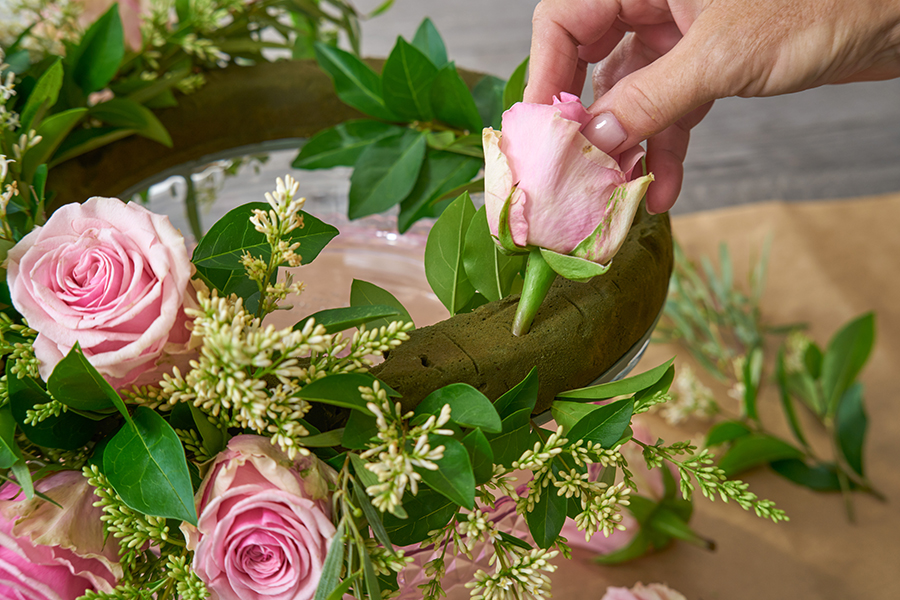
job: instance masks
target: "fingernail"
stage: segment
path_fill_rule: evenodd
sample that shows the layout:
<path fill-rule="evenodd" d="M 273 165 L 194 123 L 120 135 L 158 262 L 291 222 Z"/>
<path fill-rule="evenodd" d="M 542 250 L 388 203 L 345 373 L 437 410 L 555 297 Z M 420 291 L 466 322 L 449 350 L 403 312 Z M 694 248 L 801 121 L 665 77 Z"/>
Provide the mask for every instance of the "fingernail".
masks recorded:
<path fill-rule="evenodd" d="M 588 122 L 582 131 L 583 135 L 596 147 L 602 151 L 608 153 L 614 150 L 626 140 L 628 136 L 624 129 L 613 114 L 609 112 L 605 112 L 598 115 Z"/>

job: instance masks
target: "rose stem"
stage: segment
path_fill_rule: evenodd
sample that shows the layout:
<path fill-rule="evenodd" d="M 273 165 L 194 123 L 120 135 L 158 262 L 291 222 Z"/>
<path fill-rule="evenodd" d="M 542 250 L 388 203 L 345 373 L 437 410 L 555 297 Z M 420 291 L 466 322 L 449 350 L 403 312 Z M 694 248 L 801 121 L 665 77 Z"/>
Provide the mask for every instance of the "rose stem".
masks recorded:
<path fill-rule="evenodd" d="M 519 336 L 528 333 L 537 312 L 557 275 L 550 267 L 542 256 L 539 248 L 533 248 L 530 252 L 526 268 L 524 285 L 516 312 L 512 327 L 512 335 Z"/>

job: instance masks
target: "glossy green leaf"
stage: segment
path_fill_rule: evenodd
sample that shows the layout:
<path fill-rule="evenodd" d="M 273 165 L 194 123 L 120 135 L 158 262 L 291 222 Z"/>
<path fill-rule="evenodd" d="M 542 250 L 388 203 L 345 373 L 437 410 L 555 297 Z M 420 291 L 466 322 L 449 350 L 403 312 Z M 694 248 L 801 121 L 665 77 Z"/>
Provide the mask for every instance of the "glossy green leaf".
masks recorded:
<path fill-rule="evenodd" d="M 302 443 L 305 447 L 312 448 L 323 448 L 337 446 L 341 444 L 344 432 L 344 428 L 339 428 L 308 436 L 302 438 Z"/>
<path fill-rule="evenodd" d="M 857 382 L 848 388 L 841 399 L 835 415 L 835 421 L 837 437 L 841 451 L 850 467 L 859 475 L 864 475 L 864 460 L 863 452 L 868 421 L 863 402 L 863 385 Z"/>
<path fill-rule="evenodd" d="M 56 366 L 47 381 L 48 391 L 55 399 L 72 408 L 84 411 L 97 411 L 113 407 L 117 409 L 127 421 L 131 419 L 128 410 L 118 394 L 103 377 L 84 356 L 77 341 L 75 345 L 70 351 Z"/>
<path fill-rule="evenodd" d="M 415 47 L 399 37 L 395 45 L 384 64 L 382 75 L 384 101 L 389 110 L 403 118 L 410 120 L 431 121 L 434 115 L 431 104 L 431 87 L 438 70 L 428 57 Z"/>
<path fill-rule="evenodd" d="M 523 452 L 531 446 L 531 431 L 530 420 L 532 409 L 528 408 L 523 408 L 504 418 L 502 422 L 502 432 L 498 434 L 487 434 L 494 457 L 495 463 L 503 466 L 510 467 L 512 463 L 520 458 Z"/>
<path fill-rule="evenodd" d="M 407 310 L 393 294 L 374 284 L 361 280 L 354 279 L 351 284 L 350 303 L 352 307 L 360 307 L 372 305 L 382 305 L 394 308 L 397 312 L 397 317 L 387 318 L 370 322 L 368 326 L 372 328 L 388 325 L 394 320 L 412 323 L 413 321 Z"/>
<path fill-rule="evenodd" d="M 271 257 L 271 249 L 263 233 L 256 230 L 250 220 L 255 209 L 267 210 L 271 207 L 265 203 L 249 203 L 233 209 L 215 223 L 201 240 L 193 252 L 192 261 L 198 269 L 224 269 L 244 272 L 244 267 L 239 260 L 245 251 L 266 261 Z M 297 252 L 302 256 L 302 264 L 309 264 L 338 233 L 337 229 L 306 213 L 302 213 L 304 227 L 293 230 L 287 237 L 289 242 L 299 242 L 300 246 Z"/>
<path fill-rule="evenodd" d="M 485 209 L 483 205 L 476 213 L 471 222 L 466 234 L 463 257 L 466 274 L 476 289 L 491 301 L 497 301 L 509 294 L 515 277 L 525 266 L 525 255 L 506 255 L 500 252 L 490 233 Z"/>
<path fill-rule="evenodd" d="M 660 397 L 666 394 L 670 388 L 675 378 L 675 368 L 673 364 L 666 371 L 661 379 L 654 384 L 634 394 L 635 408 L 635 414 L 648 410 L 650 406 L 657 404 Z"/>
<path fill-rule="evenodd" d="M 482 120 L 477 107 L 470 91 L 460 76 L 454 64 L 449 63 L 438 71 L 431 86 L 430 99 L 435 118 L 439 121 L 456 128 L 479 134 L 483 127 Z"/>
<path fill-rule="evenodd" d="M 364 580 L 368 597 L 369 598 L 381 598 L 381 592 L 380 585 L 371 560 L 368 553 L 362 553 L 362 559 L 364 570 Z"/>
<path fill-rule="evenodd" d="M 800 450 L 780 439 L 764 434 L 753 434 L 737 438 L 733 443 L 730 448 L 719 460 L 718 466 L 723 469 L 726 475 L 730 477 L 754 467 L 783 459 L 800 458 L 804 455 Z"/>
<path fill-rule="evenodd" d="M 350 218 L 354 219 L 382 212 L 399 203 L 410 194 L 415 185 L 425 157 L 426 143 L 426 133 L 410 130 L 405 131 L 402 135 L 393 135 L 380 139 L 364 149 L 356 163 L 351 179 L 348 213 Z"/>
<path fill-rule="evenodd" d="M 354 480 L 352 487 L 357 506 L 362 509 L 364 515 L 374 535 L 378 542 L 393 554 L 394 550 L 389 536 L 384 527 L 380 513 L 375 509 L 370 500 L 363 484 Z"/>
<path fill-rule="evenodd" d="M 361 306 L 327 309 L 320 311 L 302 319 L 295 325 L 295 329 L 301 329 L 309 319 L 314 319 L 316 324 L 325 326 L 327 334 L 331 334 L 339 332 L 349 328 L 356 327 L 376 320 L 383 321 L 397 320 L 401 320 L 398 309 L 385 305 L 367 305 Z"/>
<path fill-rule="evenodd" d="M 448 151 L 428 150 L 416 183 L 411 192 L 402 200 L 398 217 L 398 230 L 402 233 L 408 230 L 413 223 L 422 218 L 435 217 L 440 215 L 444 207 L 439 201 L 453 191 L 471 181 L 483 166 L 483 160 Z"/>
<path fill-rule="evenodd" d="M 349 595 L 350 588 L 354 585 L 353 584 L 360 578 L 361 574 L 358 570 L 357 572 L 347 575 L 334 589 L 331 594 L 327 596 L 326 600 L 341 600 Z"/>
<path fill-rule="evenodd" d="M 207 414 L 190 402 L 188 405 L 193 422 L 200 436 L 203 447 L 208 456 L 215 456 L 226 448 L 227 440 L 223 431 L 212 422 L 210 420 Z M 307 437 L 304 441 L 308 441 Z"/>
<path fill-rule="evenodd" d="M 123 28 L 117 4 L 113 4 L 107 11 L 91 25 L 82 37 L 75 54 L 74 66 L 72 70 L 73 79 L 85 95 L 104 89 L 118 71 L 125 53 Z"/>
<path fill-rule="evenodd" d="M 448 206 L 432 227 L 426 243 L 424 259 L 427 280 L 435 294 L 453 316 L 475 295 L 475 289 L 467 277 L 463 264 L 463 253 L 465 236 L 476 211 L 468 194 L 463 194 Z"/>
<path fill-rule="evenodd" d="M 600 409 L 602 405 L 580 402 L 571 402 L 556 400 L 551 406 L 551 413 L 553 418 L 557 424 L 563 427 L 565 431 L 569 431 L 575 424 L 590 413 Z"/>
<path fill-rule="evenodd" d="M 133 424 L 124 424 L 117 434 L 110 440 L 103 454 L 104 472 L 112 486 L 128 507 L 148 515 L 182 520 L 196 525 L 197 517 L 190 476 L 182 444 L 172 427 L 156 412 L 140 405 L 133 414 Z"/>
<path fill-rule="evenodd" d="M 15 478 L 16 483 L 18 484 L 27 499 L 30 500 L 35 496 L 34 483 L 28 465 L 23 458 L 15 462 L 10 468 Z"/>
<path fill-rule="evenodd" d="M 739 421 L 727 420 L 718 423 L 711 428 L 707 434 L 705 445 L 709 447 L 731 442 L 737 439 L 752 434 L 751 429 Z"/>
<path fill-rule="evenodd" d="M 540 248 L 541 255 L 554 272 L 567 279 L 578 282 L 586 282 L 596 276 L 601 275 L 607 272 L 611 264 L 603 265 L 575 256 L 566 255 L 560 254 L 544 248 Z"/>
<path fill-rule="evenodd" d="M 53 154 L 68 134 L 83 117 L 87 113 L 87 108 L 75 108 L 51 115 L 43 120 L 37 130 L 37 134 L 41 136 L 42 140 L 26 152 L 23 161 L 23 176 L 26 180 L 31 178 L 39 165 L 48 162 Z"/>
<path fill-rule="evenodd" d="M 390 514 L 384 514 L 384 526 L 394 544 L 401 546 L 407 546 L 421 542 L 428 537 L 429 532 L 443 527 L 450 522 L 457 510 L 457 504 L 430 488 L 420 487 L 417 495 L 413 496 L 407 492 L 403 499 L 403 506 L 409 516 L 405 519 L 400 519 Z"/>
<path fill-rule="evenodd" d="M 770 466 L 778 474 L 795 483 L 816 491 L 840 491 L 842 487 L 835 465 L 826 464 L 808 465 L 801 459 L 794 458 L 773 461 Z"/>
<path fill-rule="evenodd" d="M 367 448 L 367 443 L 378 434 L 378 430 L 376 418 L 358 411 L 351 411 L 342 434 L 341 444 L 346 448 L 354 450 L 363 450 Z"/>
<path fill-rule="evenodd" d="M 477 158 L 483 162 L 484 160 L 484 153 L 481 133 L 472 133 L 458 138 L 451 144 L 445 148 L 448 151 L 465 155 Z"/>
<path fill-rule="evenodd" d="M 7 360 L 6 371 L 11 410 L 19 428 L 29 440 L 40 446 L 68 450 L 75 450 L 84 446 L 98 431 L 98 423 L 71 412 L 62 413 L 57 417 L 50 417 L 35 425 L 25 425 L 26 413 L 36 405 L 50 402 L 52 398 L 33 380 L 27 377 L 20 379 L 10 370 L 15 361 Z"/>
<path fill-rule="evenodd" d="M 364 150 L 373 143 L 385 137 L 402 133 L 403 129 L 395 125 L 367 119 L 347 121 L 317 133 L 306 142 L 291 165 L 299 169 L 321 169 L 339 166 L 353 166 Z"/>
<path fill-rule="evenodd" d="M 337 95 L 345 103 L 373 117 L 387 121 L 397 121 L 397 116 L 387 108 L 383 97 L 381 77 L 355 55 L 324 43 L 318 42 L 314 46 L 316 58 L 320 67 L 329 75 L 334 84 Z"/>
<path fill-rule="evenodd" d="M 365 488 L 379 483 L 377 475 L 368 469 L 366 467 L 366 462 L 355 453 L 348 453 L 352 465 L 356 476 Z"/>
<path fill-rule="evenodd" d="M 15 439 L 16 423 L 12 413 L 12 410 L 8 405 L 0 408 L 0 469 L 7 469 L 11 467 L 22 458 L 18 445 Z"/>
<path fill-rule="evenodd" d="M 582 440 L 589 441 L 599 444 L 604 448 L 612 448 L 620 439 L 630 423 L 634 407 L 634 399 L 624 399 L 604 405 L 598 409 L 587 414 L 572 427 L 566 435 L 572 441 Z"/>
<path fill-rule="evenodd" d="M 473 428 L 477 427 L 488 433 L 501 433 L 501 420 L 491 401 L 483 394 L 470 385 L 463 383 L 454 383 L 435 390 L 419 403 L 415 410 L 415 415 L 436 415 L 440 413 L 444 405 L 449 405 L 451 410 L 451 420 L 462 427 Z"/>
<path fill-rule="evenodd" d="M 810 341 L 804 354 L 804 365 L 807 371 L 814 379 L 818 379 L 821 375 L 821 372 L 824 356 L 821 350 L 816 343 Z"/>
<path fill-rule="evenodd" d="M 333 592 L 340 584 L 340 578 L 344 563 L 345 541 L 346 529 L 345 522 L 341 520 L 336 530 L 334 537 L 322 566 L 321 572 L 315 594 L 314 600 L 328 600 Z"/>
<path fill-rule="evenodd" d="M 19 116 L 20 126 L 21 131 L 27 131 L 32 128 L 34 117 L 40 117 L 57 102 L 58 96 L 63 80 L 63 68 L 61 60 L 57 58 L 44 72 L 38 80 Z"/>
<path fill-rule="evenodd" d="M 139 135 L 160 143 L 168 147 L 172 147 L 172 139 L 165 127 L 153 113 L 147 107 L 127 98 L 114 98 L 90 108 L 88 112 L 90 116 L 114 127 L 133 130 Z"/>
<path fill-rule="evenodd" d="M 490 443 L 484 433 L 479 429 L 474 429 L 467 434 L 461 441 L 469 454 L 475 478 L 476 485 L 482 485 L 491 479 L 493 475 L 494 456 L 490 446 Z"/>
<path fill-rule="evenodd" d="M 491 75 L 485 75 L 475 86 L 472 91 L 473 98 L 477 107 L 480 116 L 485 127 L 491 127 L 496 130 L 501 129 L 501 118 L 504 110 L 503 97 L 503 93 L 506 82 L 501 79 Z"/>
<path fill-rule="evenodd" d="M 539 385 L 537 369 L 534 366 L 526 377 L 494 402 L 494 406 L 501 417 L 504 420 L 513 414 L 525 409 L 529 410 L 528 416 L 524 418 L 523 422 L 528 423 L 531 414 L 534 410 L 537 400 Z"/>
<path fill-rule="evenodd" d="M 518 65 L 504 87 L 503 96 L 503 104 L 504 110 L 508 109 L 514 104 L 523 100 L 525 85 L 526 87 L 526 76 L 529 58 L 526 58 L 523 62 Z"/>
<path fill-rule="evenodd" d="M 439 68 L 445 65 L 448 61 L 446 48 L 443 40 L 437 29 L 429 18 L 426 17 L 422 22 L 416 32 L 412 41 L 412 45 L 422 52 L 435 66 Z"/>
<path fill-rule="evenodd" d="M 636 393 L 649 388 L 657 383 L 663 378 L 674 361 L 674 357 L 665 363 L 647 371 L 621 380 L 559 393 L 556 398 L 591 400 L 601 400 Z"/>
<path fill-rule="evenodd" d="M 874 345 L 875 327 L 874 313 L 866 313 L 846 325 L 836 333 L 829 343 L 822 361 L 821 382 L 828 414 L 832 415 L 836 412 L 841 397 L 852 384 L 867 361 Z"/>
<path fill-rule="evenodd" d="M 294 393 L 294 397 L 299 397 L 312 402 L 319 402 L 356 410 L 368 415 L 373 415 L 366 406 L 366 401 L 361 398 L 359 390 L 360 386 L 371 387 L 375 379 L 370 375 L 359 373 L 343 373 L 329 376 L 313 381 Z"/>
<path fill-rule="evenodd" d="M 539 501 L 535 505 L 532 511 L 527 512 L 525 516 L 531 534 L 538 547 L 546 549 L 555 543 L 565 522 L 569 498 L 558 495 L 552 486 L 544 489 Z M 555 459 L 551 467 L 554 471 L 558 471 L 557 462 Z"/>
<path fill-rule="evenodd" d="M 422 477 L 423 482 L 457 504 L 469 510 L 474 509 L 475 487 L 475 478 L 468 452 L 461 442 L 451 437 L 431 434 L 427 437 L 432 449 L 442 445 L 445 447 L 442 459 L 434 462 L 439 466 L 435 471 L 422 468 L 416 468 Z"/>

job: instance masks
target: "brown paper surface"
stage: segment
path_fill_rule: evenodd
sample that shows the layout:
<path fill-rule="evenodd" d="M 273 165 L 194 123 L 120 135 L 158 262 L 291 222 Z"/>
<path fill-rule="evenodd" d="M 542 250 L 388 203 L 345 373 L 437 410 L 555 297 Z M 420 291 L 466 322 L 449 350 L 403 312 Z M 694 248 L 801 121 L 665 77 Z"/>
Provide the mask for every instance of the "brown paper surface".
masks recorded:
<path fill-rule="evenodd" d="M 665 582 L 691 600 L 835 599 L 900 600 L 900 382 L 900 233 L 900 194 L 863 199 L 795 204 L 769 202 L 674 218 L 673 232 L 691 259 L 717 256 L 719 243 L 727 242 L 732 255 L 737 282 L 745 279 L 751 255 L 758 254 L 767 235 L 773 236 L 767 283 L 761 306 L 764 322 L 774 325 L 806 321 L 809 335 L 823 347 L 838 327 L 860 313 L 876 311 L 876 347 L 862 376 L 869 422 L 865 461 L 868 476 L 888 500 L 883 503 L 866 494 L 853 495 L 857 523 L 849 523 L 840 494 L 813 492 L 793 484 L 766 469 L 756 469 L 741 476 L 760 497 L 772 499 L 790 515 L 790 522 L 777 524 L 757 518 L 734 505 L 697 497 L 691 525 L 703 536 L 715 539 L 719 548 L 713 553 L 679 541 L 662 551 L 621 566 L 605 567 L 592 564 L 584 553 L 561 565 L 553 577 L 555 599 L 601 598 L 607 585 L 631 586 L 636 582 Z M 765 423 L 789 439 L 774 384 L 769 383 L 759 401 Z M 653 432 L 670 442 L 688 437 L 700 441 L 709 424 L 696 420 L 674 430 L 657 420 L 652 423 Z M 690 364 L 698 375 L 702 371 L 675 347 L 651 345 L 638 370 L 646 370 L 677 353 L 676 366 Z M 725 390 L 711 385 L 722 405 L 737 412 L 737 403 L 726 397 Z M 822 435 L 813 444 L 822 448 Z"/>

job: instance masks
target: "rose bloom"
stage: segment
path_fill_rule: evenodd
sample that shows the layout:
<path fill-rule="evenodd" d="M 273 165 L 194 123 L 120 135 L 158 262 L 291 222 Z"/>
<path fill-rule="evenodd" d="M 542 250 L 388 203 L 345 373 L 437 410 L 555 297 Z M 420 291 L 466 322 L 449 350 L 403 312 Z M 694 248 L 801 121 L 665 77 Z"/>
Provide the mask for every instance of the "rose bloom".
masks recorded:
<path fill-rule="evenodd" d="M 40 375 L 46 380 L 58 362 L 78 343 L 88 360 L 116 389 L 135 383 L 142 374 L 152 375 L 161 356 L 184 351 L 190 337 L 183 305 L 194 300 L 187 292 L 193 269 L 181 233 L 170 224 L 168 217 L 157 215 L 134 203 L 126 204 L 117 199 L 95 197 L 82 204 L 66 205 L 55 212 L 44 226 L 36 228 L 9 251 L 7 277 L 13 304 L 39 334 L 34 344 L 35 353 L 41 364 Z"/>
<path fill-rule="evenodd" d="M 492 234 L 498 237 L 501 209 L 512 191 L 508 217 L 510 233 L 516 245 L 541 247 L 562 254 L 575 256 L 606 265 L 621 246 L 652 175 L 631 180 L 631 172 L 643 153 L 639 146 L 625 153 L 616 160 L 592 145 L 580 132 L 594 116 L 585 110 L 576 96 L 563 92 L 553 105 L 517 103 L 502 115 L 502 133 L 487 127 L 483 133 L 485 160 L 485 200 L 488 222 Z"/>
<path fill-rule="evenodd" d="M 678 592 L 669 588 L 662 584 L 654 583 L 646 586 L 638 582 L 633 588 L 612 587 L 608 588 L 601 600 L 686 600 L 685 596 Z"/>
<path fill-rule="evenodd" d="M 36 489 L 60 504 L 62 508 L 37 497 L 27 501 L 17 486 L 7 483 L 0 490 L 0 598 L 19 600 L 74 600 L 89 590 L 111 592 L 122 572 L 118 559 L 118 545 L 112 538 L 104 539 L 100 508 L 92 506 L 97 499 L 86 479 L 79 471 L 61 471 L 47 476 L 36 483 Z"/>
<path fill-rule="evenodd" d="M 186 535 L 188 548 L 195 551 L 193 569 L 206 584 L 214 600 L 306 600 L 314 597 L 321 574 L 322 566 L 335 533 L 335 528 L 330 519 L 329 482 L 336 480 L 333 470 L 313 456 L 296 458 L 293 462 L 264 436 L 242 435 L 231 439 L 226 450 L 219 454 L 212 464 L 197 493 L 199 521 L 197 529 L 187 524 L 181 526 Z"/>

